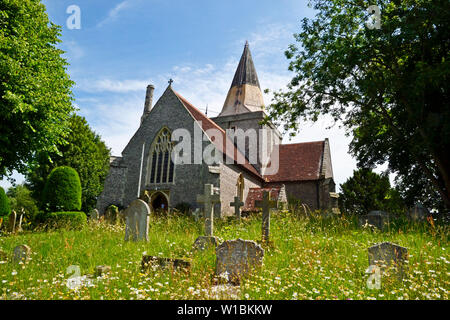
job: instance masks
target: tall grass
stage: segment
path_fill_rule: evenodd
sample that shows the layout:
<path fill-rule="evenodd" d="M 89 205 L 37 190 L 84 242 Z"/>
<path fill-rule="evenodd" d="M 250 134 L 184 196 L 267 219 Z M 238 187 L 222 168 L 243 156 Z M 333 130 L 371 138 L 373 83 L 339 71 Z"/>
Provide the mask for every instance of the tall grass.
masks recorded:
<path fill-rule="evenodd" d="M 273 246 L 265 249 L 264 267 L 241 282 L 240 299 L 448 299 L 449 277 L 448 226 L 434 225 L 426 223 L 393 222 L 387 232 L 358 228 L 356 218 L 349 217 L 327 218 L 317 215 L 302 218 L 285 212 L 271 216 L 271 239 Z M 214 249 L 201 252 L 192 252 L 192 245 L 197 237 L 203 234 L 203 220 L 196 221 L 187 217 L 169 217 L 165 218 L 151 218 L 148 242 L 124 242 L 124 227 L 98 223 L 90 223 L 81 231 L 58 230 L 50 232 L 25 233 L 14 236 L 0 237 L 0 249 L 11 255 L 15 246 L 26 243 L 32 250 L 32 260 L 25 264 L 15 264 L 9 259 L 0 263 L 0 298 L 5 299 L 210 299 L 214 281 L 215 257 Z M 365 272 L 368 266 L 367 248 L 376 243 L 388 241 L 407 247 L 410 255 L 403 281 L 396 281 L 391 277 L 383 277 L 381 290 L 369 289 L 366 283 L 368 276 Z M 261 239 L 261 218 L 256 215 L 239 222 L 233 219 L 215 220 L 215 234 L 222 240 L 241 238 L 255 241 Z M 190 260 L 192 267 L 190 273 L 175 272 L 165 269 L 155 269 L 141 274 L 140 264 L 143 253 L 151 255 Z M 79 265 L 82 275 L 93 274 L 96 265 L 110 265 L 112 270 L 109 274 L 93 280 L 93 286 L 83 286 L 76 290 L 69 289 L 66 285 L 69 275 L 65 272 L 70 265 Z"/>

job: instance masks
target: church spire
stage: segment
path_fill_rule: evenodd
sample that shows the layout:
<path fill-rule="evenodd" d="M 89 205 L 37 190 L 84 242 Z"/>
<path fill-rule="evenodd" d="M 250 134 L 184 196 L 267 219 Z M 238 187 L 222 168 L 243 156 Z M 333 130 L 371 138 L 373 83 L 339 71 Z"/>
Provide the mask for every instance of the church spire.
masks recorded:
<path fill-rule="evenodd" d="M 263 97 L 255 67 L 253 61 L 248 42 L 246 41 L 243 53 L 237 68 L 229 91 L 225 102 L 222 111 L 219 116 L 223 116 L 258 111 L 262 111 L 264 107 Z"/>

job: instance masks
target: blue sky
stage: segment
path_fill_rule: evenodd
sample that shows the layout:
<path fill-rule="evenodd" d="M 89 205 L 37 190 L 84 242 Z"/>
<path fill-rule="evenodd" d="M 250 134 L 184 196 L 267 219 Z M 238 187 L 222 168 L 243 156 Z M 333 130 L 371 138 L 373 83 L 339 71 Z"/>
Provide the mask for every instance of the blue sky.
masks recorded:
<path fill-rule="evenodd" d="M 172 0 L 44 0 L 51 21 L 63 27 L 61 48 L 66 51 L 65 57 L 70 64 L 68 72 L 76 84 L 74 88 L 75 103 L 79 110 L 79 114 L 85 116 L 91 126 L 103 139 L 112 150 L 113 155 L 119 155 L 126 144 L 138 127 L 143 108 L 146 87 L 149 83 L 156 85 L 154 103 L 165 89 L 170 78 L 174 79 L 173 87 L 202 111 L 208 106 L 210 116 L 216 115 L 221 109 L 231 82 L 246 40 L 249 42 L 262 89 L 268 88 L 274 90 L 285 87 L 292 75 L 287 69 L 288 61 L 283 55 L 288 45 L 294 42 L 293 34 L 299 31 L 301 19 L 314 16 L 313 10 L 307 7 L 307 1 L 297 0 L 244 0 L 238 1 Z M 348 153 L 348 144 L 350 140 L 338 126 L 326 129 L 332 122 L 326 118 L 316 123 L 302 123 L 302 132 L 290 141 L 287 137 L 284 142 L 318 141 L 328 137 L 330 141 L 335 179 L 338 185 L 352 175 L 356 162 Z M 65 12 L 70 5 L 77 5 L 81 10 L 81 29 L 68 30 L 66 22 L 70 14 Z M 6 187 L 10 185 L 7 181 L 0 181 L 1 186 Z M 265 95 L 265 103 L 270 104 L 270 95 Z M 18 182 L 24 179 L 19 175 L 14 174 Z"/>

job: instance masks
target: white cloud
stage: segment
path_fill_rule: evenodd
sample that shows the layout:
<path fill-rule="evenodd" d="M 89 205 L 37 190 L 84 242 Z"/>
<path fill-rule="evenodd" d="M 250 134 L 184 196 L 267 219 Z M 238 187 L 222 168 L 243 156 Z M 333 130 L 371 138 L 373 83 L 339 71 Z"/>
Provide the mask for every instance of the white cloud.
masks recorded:
<path fill-rule="evenodd" d="M 85 56 L 85 51 L 77 42 L 72 40 L 73 41 L 65 41 L 63 44 L 63 50 L 65 50 L 67 55 L 71 61 L 72 60 L 74 59 L 76 60 L 81 58 Z"/>
<path fill-rule="evenodd" d="M 77 82 L 77 89 L 82 91 L 94 93 L 97 92 L 107 92 L 124 93 L 141 91 L 146 88 L 148 84 L 152 83 L 152 79 L 142 80 L 133 79 L 127 80 L 101 79 L 97 80 L 89 80 L 85 79 Z"/>
<path fill-rule="evenodd" d="M 109 11 L 107 17 L 101 21 L 97 24 L 97 27 L 101 27 L 108 23 L 113 21 L 116 20 L 121 12 L 129 7 L 130 7 L 131 0 L 126 0 L 118 4 L 112 9 Z"/>

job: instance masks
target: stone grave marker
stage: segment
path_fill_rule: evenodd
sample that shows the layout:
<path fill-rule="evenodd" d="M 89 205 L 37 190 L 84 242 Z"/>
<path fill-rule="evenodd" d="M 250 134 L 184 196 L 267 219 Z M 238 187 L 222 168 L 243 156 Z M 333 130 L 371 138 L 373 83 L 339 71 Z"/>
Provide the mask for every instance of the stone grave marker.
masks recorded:
<path fill-rule="evenodd" d="M 270 209 L 273 208 L 277 208 L 277 202 L 275 201 L 270 200 L 268 191 L 264 191 L 263 194 L 263 200 L 256 200 L 255 203 L 255 207 L 263 208 L 262 209 L 262 242 L 267 244 L 270 240 Z"/>
<path fill-rule="evenodd" d="M 99 215 L 99 211 L 97 209 L 93 209 L 90 214 L 90 219 L 94 221 L 98 221 L 100 217 Z"/>
<path fill-rule="evenodd" d="M 143 255 L 141 266 L 144 272 L 153 266 L 156 266 L 160 268 L 168 268 L 175 271 L 183 271 L 190 272 L 191 263 L 188 261 L 180 259 L 173 259 L 153 256 L 147 255 Z"/>
<path fill-rule="evenodd" d="M 137 199 L 130 204 L 124 212 L 126 222 L 125 237 L 125 241 L 131 240 L 136 241 L 143 240 L 148 242 L 148 232 L 149 224 L 150 208 L 143 200 Z"/>
<path fill-rule="evenodd" d="M 216 248 L 216 274 L 219 278 L 224 276 L 228 282 L 234 284 L 239 284 L 241 277 L 248 275 L 254 268 L 262 267 L 264 253 L 264 249 L 254 241 L 250 241 L 239 239 L 235 240 L 230 240 L 224 242 Z"/>
<path fill-rule="evenodd" d="M 20 215 L 17 223 L 16 224 L 15 231 L 18 232 L 22 232 L 23 230 L 22 231 L 22 226 L 23 218 L 25 214 L 25 211 L 22 207 L 21 212 L 21 214 Z"/>
<path fill-rule="evenodd" d="M 244 206 L 244 204 L 241 200 L 240 197 L 235 196 L 234 198 L 234 202 L 232 202 L 231 201 L 230 206 L 235 208 L 235 215 L 238 220 L 242 219 L 241 218 L 241 211 L 240 207 Z"/>
<path fill-rule="evenodd" d="M 400 279 L 402 278 L 404 271 L 404 266 L 405 262 L 408 258 L 408 252 L 407 248 L 398 245 L 393 243 L 387 242 L 376 244 L 368 249 L 369 266 L 375 265 L 380 267 L 381 272 L 385 271 L 387 267 L 394 267 L 396 275 Z"/>
<path fill-rule="evenodd" d="M 18 245 L 20 246 L 16 246 L 13 253 L 13 261 L 14 263 L 18 263 L 22 262 L 25 263 L 30 259 L 31 253 L 31 249 L 29 246 L 25 245 Z"/>
<path fill-rule="evenodd" d="M 196 239 L 193 245 L 194 250 L 203 250 L 210 246 L 217 246 L 219 241 L 214 235 L 214 204 L 220 202 L 220 195 L 214 193 L 213 184 L 205 184 L 204 194 L 197 196 L 197 203 L 204 203 L 205 229 L 205 236 L 201 236 Z"/>
<path fill-rule="evenodd" d="M 13 233 L 15 233 L 16 227 L 17 218 L 17 214 L 13 209 L 12 211 L 8 217 L 8 232 Z"/>
<path fill-rule="evenodd" d="M 220 195 L 214 193 L 212 184 L 205 184 L 204 193 L 201 195 L 197 195 L 197 203 L 204 203 L 205 230 L 205 236 L 213 236 L 214 207 L 214 204 L 220 202 Z"/>
<path fill-rule="evenodd" d="M 119 218 L 119 211 L 117 207 L 113 205 L 112 205 L 108 207 L 105 213 L 105 220 L 110 223 L 112 224 L 116 224 L 118 222 Z"/>
<path fill-rule="evenodd" d="M 419 203 L 418 203 L 408 210 L 407 215 L 410 220 L 417 221 L 426 219 L 430 214 L 430 213 L 426 207 Z"/>
<path fill-rule="evenodd" d="M 98 265 L 100 266 L 96 266 L 95 271 L 95 277 L 99 277 L 102 276 L 107 273 L 111 271 L 111 267 L 106 265 Z"/>
<path fill-rule="evenodd" d="M 358 218 L 359 222 L 359 226 L 371 225 L 383 231 L 387 229 L 389 226 L 389 215 L 387 212 L 381 211 L 372 211 L 367 214 L 368 215 L 363 215 Z"/>

